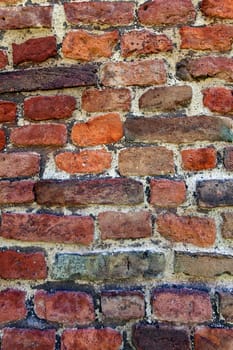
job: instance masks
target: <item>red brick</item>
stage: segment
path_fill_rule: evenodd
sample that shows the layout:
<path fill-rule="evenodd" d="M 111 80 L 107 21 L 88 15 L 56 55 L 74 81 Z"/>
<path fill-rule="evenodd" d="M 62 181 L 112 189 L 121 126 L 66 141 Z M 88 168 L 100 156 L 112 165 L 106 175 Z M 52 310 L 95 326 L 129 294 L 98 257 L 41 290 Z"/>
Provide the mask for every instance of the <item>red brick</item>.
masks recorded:
<path fill-rule="evenodd" d="M 227 170 L 232 171 L 233 171 L 233 148 L 231 147 L 227 147 L 226 149 L 225 147 L 224 154 L 224 165 Z"/>
<path fill-rule="evenodd" d="M 36 242 L 40 241 L 44 242 L 67 243 L 88 245 L 93 241 L 94 231 L 94 225 L 92 217 L 84 216 L 85 217 L 70 215 L 72 216 L 59 216 L 48 214 L 27 214 L 7 213 L 3 213 L 0 232 L 0 236 L 10 239 L 21 240 L 26 242 L 31 241 Z"/>
<path fill-rule="evenodd" d="M 142 94 L 139 100 L 139 108 L 146 111 L 158 111 L 156 110 L 168 111 L 175 110 L 179 108 L 185 107 L 189 105 L 192 99 L 192 87 L 185 85 L 183 86 L 168 86 L 153 88 L 148 90 Z"/>
<path fill-rule="evenodd" d="M 113 26 L 120 25 L 127 25 L 133 22 L 134 16 L 134 3 L 126 1 L 106 1 L 102 2 L 94 1 L 89 2 L 87 1 L 79 2 L 64 3 L 65 14 L 68 21 L 73 24 L 81 24 L 79 23 L 88 24 L 96 24 L 101 25 L 101 24 Z"/>
<path fill-rule="evenodd" d="M 165 174 L 174 173 L 174 165 L 173 152 L 164 147 L 145 147 L 129 148 L 121 150 L 119 154 L 119 171 L 121 175 L 128 176 L 137 175 L 141 176 L 154 175 L 161 175 Z"/>
<path fill-rule="evenodd" d="M 121 213 L 119 212 L 109 211 L 107 212 L 103 212 L 98 215 L 99 227 L 100 227 L 101 237 L 103 240 L 108 239 L 128 239 L 133 238 L 131 239 L 150 237 L 152 234 L 152 221 L 151 214 L 145 211 L 137 212 Z"/>
<path fill-rule="evenodd" d="M 0 292 L 0 324 L 21 320 L 25 318 L 27 313 L 25 302 L 26 293 L 24 291 L 13 289 L 8 289 Z"/>
<path fill-rule="evenodd" d="M 183 181 L 176 181 L 164 179 L 152 179 L 151 182 L 150 187 L 151 191 L 150 196 L 150 203 L 153 205 L 160 207 L 176 207 L 183 203 L 186 199 L 186 189 L 185 182 Z"/>
<path fill-rule="evenodd" d="M 14 122 L 16 118 L 16 107 L 17 107 L 16 103 L 8 101 L 1 100 L 0 103 L 0 122 Z"/>
<path fill-rule="evenodd" d="M 205 56 L 200 58 L 192 59 L 187 59 L 183 60 L 177 64 L 177 76 L 184 80 L 201 79 L 205 78 L 214 77 L 227 81 L 233 81 L 233 59 L 226 57 Z"/>
<path fill-rule="evenodd" d="M 233 113 L 233 90 L 227 89 L 223 87 L 212 87 L 206 89 L 202 91 L 204 97 L 203 98 L 203 102 L 204 106 L 208 107 L 212 112 L 217 112 L 222 114 Z"/>
<path fill-rule="evenodd" d="M 115 113 L 110 113 L 108 114 L 99 116 L 91 118 L 88 122 L 84 123 L 78 123 L 73 126 L 71 136 L 73 143 L 79 146 L 93 146 L 97 145 L 114 143 L 118 141 L 122 138 L 123 134 L 123 126 L 119 114 Z"/>
<path fill-rule="evenodd" d="M 44 180 L 37 183 L 35 185 L 36 200 L 38 204 L 51 205 L 55 204 L 64 206 L 65 205 L 71 206 L 78 205 L 105 204 L 130 205 L 142 203 L 144 198 L 142 183 L 132 179 L 122 178 L 99 178 L 101 179 L 83 180 L 66 180 L 62 181 L 50 180 Z"/>
<path fill-rule="evenodd" d="M 201 5 L 201 9 L 206 16 L 221 18 L 226 19 L 233 19 L 233 5 L 232 0 L 203 0 Z"/>
<path fill-rule="evenodd" d="M 0 7 L 0 30 L 17 29 L 27 28 L 34 27 L 43 27 L 50 28 L 52 24 L 52 6 L 40 6 L 37 5 L 33 6 L 29 6 L 7 7 Z"/>
<path fill-rule="evenodd" d="M 13 129 L 10 136 L 10 140 L 14 145 L 19 146 L 63 146 L 66 142 L 67 137 L 67 133 L 66 126 L 61 124 L 42 124 L 38 125 L 28 125 L 20 127 Z"/>
<path fill-rule="evenodd" d="M 157 218 L 157 229 L 159 233 L 167 239 L 174 242 L 189 243 L 201 247 L 209 247 L 213 245 L 215 241 L 216 235 L 216 226 L 214 220 L 210 218 L 206 218 L 186 216 L 178 216 L 169 212 L 164 214 L 160 214 Z"/>
<path fill-rule="evenodd" d="M 84 91 L 82 95 L 82 108 L 86 111 L 91 113 L 94 112 L 100 112 L 123 111 L 129 111 L 131 106 L 131 97 L 130 90 L 124 88 L 118 89 L 107 88 L 100 90 L 96 89 L 92 89 Z"/>
<path fill-rule="evenodd" d="M 34 183 L 35 182 L 31 181 L 21 180 L 23 181 L 0 181 L 0 204 L 17 204 L 30 203 L 34 201 L 34 193 L 33 191 Z"/>
<path fill-rule="evenodd" d="M 8 64 L 8 58 L 5 51 L 1 50 L 0 51 L 0 69 L 4 69 Z"/>
<path fill-rule="evenodd" d="M 111 153 L 103 149 L 101 150 L 85 150 L 78 153 L 70 152 L 65 152 L 58 154 L 55 158 L 56 165 L 58 168 L 71 174 L 80 173 L 101 173 L 110 168 L 112 159 Z"/>
<path fill-rule="evenodd" d="M 4 149 L 6 141 L 5 134 L 5 132 L 4 131 L 0 129 L 0 150 Z"/>
<path fill-rule="evenodd" d="M 99 58 L 110 58 L 113 53 L 113 49 L 117 43 L 119 36 L 118 31 L 114 31 L 108 32 L 101 34 L 93 34 L 89 32 L 82 30 L 76 30 L 68 33 L 63 41 L 62 50 L 64 57 L 85 61 L 90 61 L 95 60 Z"/>
<path fill-rule="evenodd" d="M 4 330 L 2 341 L 2 350 L 27 350 L 31 349 L 42 350 L 55 350 L 55 330 L 48 330 L 28 329 L 24 329 L 8 328 Z"/>
<path fill-rule="evenodd" d="M 3 251 L 0 251 L 0 277 L 4 279 L 13 279 L 32 280 L 45 279 L 47 276 L 47 270 L 45 258 L 44 253 L 38 252 L 26 253 L 14 250 L 7 250 Z"/>
<path fill-rule="evenodd" d="M 54 36 L 50 36 L 46 37 L 36 38 L 30 39 L 20 44 L 13 43 L 12 45 L 13 55 L 13 63 L 17 65 L 18 64 L 25 62 L 30 62 L 39 63 L 44 61 L 51 57 L 55 57 L 57 53 L 56 42 L 56 37 Z"/>
<path fill-rule="evenodd" d="M 200 350 L 205 350 L 209 349 L 218 350 L 231 350 L 233 347 L 233 329 L 222 328 L 218 328 L 200 327 L 201 328 L 197 328 L 194 337 L 195 349 Z"/>
<path fill-rule="evenodd" d="M 186 149 L 181 151 L 182 162 L 182 166 L 184 170 L 194 171 L 198 171 L 202 170 L 211 169 L 215 168 L 217 163 L 217 153 L 215 148 L 211 147 L 205 147 L 207 148 L 190 149 Z"/>
<path fill-rule="evenodd" d="M 126 292 L 122 291 L 123 292 L 117 291 L 111 291 L 107 292 L 102 292 L 101 297 L 101 308 L 103 315 L 104 319 L 112 320 L 125 321 L 133 319 L 139 319 L 144 317 L 145 313 L 145 306 L 144 297 L 141 292 L 133 291 Z"/>
<path fill-rule="evenodd" d="M 191 0 L 172 0 L 174 1 L 166 0 L 153 0 L 151 1 L 147 1 L 140 6 L 138 13 L 139 20 L 142 24 L 147 25 L 171 25 L 184 24 L 189 23 L 194 21 L 196 15 L 194 7 Z"/>
<path fill-rule="evenodd" d="M 181 49 L 207 50 L 225 52 L 231 50 L 232 46 L 233 38 L 233 26 L 229 25 L 221 24 L 217 24 L 209 26 L 201 27 L 184 27 L 180 29 L 181 41 Z"/>
<path fill-rule="evenodd" d="M 23 152 L 19 152 L 17 153 L 0 153 L 0 177 L 10 178 L 13 177 L 19 177 L 32 176 L 38 174 L 38 173 L 40 169 L 40 155 L 36 153 L 28 152 L 27 153 Z"/>
<path fill-rule="evenodd" d="M 173 46 L 171 41 L 165 34 L 159 35 L 154 33 L 148 30 L 135 30 L 128 32 L 124 33 L 121 38 L 121 53 L 123 57 L 128 57 L 132 55 L 138 56 L 141 55 L 157 53 L 162 52 L 172 51 Z"/>
<path fill-rule="evenodd" d="M 76 101 L 75 97 L 67 95 L 56 95 L 52 96 L 38 96 L 27 98 L 24 102 L 24 116 L 29 119 L 38 121 L 39 120 L 59 119 L 68 118 L 72 116 L 72 114 L 76 107 Z"/>
<path fill-rule="evenodd" d="M 141 60 L 143 61 L 127 62 L 121 62 L 113 63 L 115 62 L 106 63 L 103 67 L 102 71 L 101 78 L 102 83 L 106 86 L 133 86 L 135 85 L 142 86 L 160 84 L 166 83 L 166 74 L 164 62 L 161 60 Z"/>
<path fill-rule="evenodd" d="M 122 338 L 121 334 L 117 331 L 110 328 L 97 329 L 91 328 L 89 329 L 67 330 L 63 332 L 61 340 L 61 350 L 74 350 L 78 349 L 87 350 L 91 349 L 92 350 L 102 350 L 100 349 L 109 350 L 120 350 L 122 342 Z"/>
<path fill-rule="evenodd" d="M 154 316 L 157 320 L 162 321 L 174 322 L 179 323 L 200 323 L 204 322 L 211 321 L 212 317 L 212 309 L 210 297 L 206 292 L 190 290 L 185 288 L 181 289 L 174 289 L 176 288 L 167 289 L 158 289 L 154 291 L 153 296 L 152 304 Z"/>
<path fill-rule="evenodd" d="M 44 319 L 47 321 L 62 323 L 68 325 L 74 326 L 75 325 L 85 325 L 89 324 L 95 320 L 94 306 L 92 298 L 87 294 L 83 292 L 59 291 L 53 293 L 49 293 L 45 291 L 38 291 L 35 295 L 34 302 L 36 315 L 40 318 Z"/>

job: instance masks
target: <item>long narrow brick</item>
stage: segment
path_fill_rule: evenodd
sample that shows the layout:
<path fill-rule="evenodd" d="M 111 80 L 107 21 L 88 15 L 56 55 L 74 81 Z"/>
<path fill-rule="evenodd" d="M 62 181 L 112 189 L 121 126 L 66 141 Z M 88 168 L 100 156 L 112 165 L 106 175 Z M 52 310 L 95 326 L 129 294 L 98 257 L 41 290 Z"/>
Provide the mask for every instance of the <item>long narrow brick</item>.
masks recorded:
<path fill-rule="evenodd" d="M 2 344 L 2 350 L 27 350 L 31 349 L 42 350 L 55 350 L 55 330 L 50 329 L 50 330 L 29 329 L 11 328 L 6 328 L 3 333 Z"/>
<path fill-rule="evenodd" d="M 16 7 L 0 7 L 0 30 L 18 29 L 34 27 L 43 27 L 50 28 L 52 24 L 52 6 L 20 6 Z"/>
<path fill-rule="evenodd" d="M 193 117 L 177 117 L 167 118 L 163 117 L 147 118 L 128 118 L 125 123 L 124 127 L 125 131 L 125 136 L 127 141 L 156 143 L 157 142 L 180 143 L 188 143 L 198 141 L 233 141 L 233 133 L 228 119 L 224 118 L 204 116 L 195 116 Z"/>
<path fill-rule="evenodd" d="M 38 204 L 47 205 L 80 205 L 103 204 L 111 204 L 115 205 L 126 204 L 131 205 L 141 203 L 143 200 L 143 188 L 142 183 L 134 180 L 121 178 L 117 178 L 113 179 L 103 179 L 83 181 L 81 180 L 68 180 L 64 181 L 46 180 L 38 182 L 35 186 L 36 200 Z"/>
<path fill-rule="evenodd" d="M 147 251 L 132 251 L 134 252 L 112 253 L 94 253 L 82 255 L 74 253 L 66 254 L 57 254 L 52 269 L 53 278 L 57 280 L 76 280 L 76 279 L 92 281 L 98 280 L 109 281 L 115 280 L 115 281 L 131 279 L 150 278 L 154 278 L 160 274 L 163 273 L 165 265 L 165 259 L 162 253 Z"/>
<path fill-rule="evenodd" d="M 232 257 L 227 255 L 205 254 L 189 254 L 181 252 L 175 252 L 174 269 L 175 273 L 183 273 L 184 275 L 191 276 L 198 278 L 215 278 L 224 274 L 231 275 L 233 274 L 233 262 Z"/>
<path fill-rule="evenodd" d="M 10 72 L 4 72 L 0 73 L 0 93 L 11 92 L 29 91 L 38 90 L 46 90 L 64 88 L 68 87 L 87 86 L 96 85 L 97 82 L 96 67 L 97 66 L 89 64 L 90 65 L 75 65 L 68 67 L 53 67 L 33 69 L 18 70 Z"/>
<path fill-rule="evenodd" d="M 67 21 L 73 24 L 81 24 L 79 23 L 87 24 L 110 25 L 110 26 L 127 25 L 133 22 L 134 16 L 134 3 L 130 1 L 92 1 L 84 1 L 80 2 L 63 3 Z"/>
<path fill-rule="evenodd" d="M 229 179 L 221 180 L 215 179 L 213 180 L 206 180 L 198 182 L 196 187 L 198 202 L 198 206 L 205 208 L 209 208 L 229 206 L 233 206 L 233 180 Z"/>
<path fill-rule="evenodd" d="M 94 229 L 93 219 L 90 217 L 85 217 L 70 215 L 72 216 L 59 216 L 48 214 L 27 214 L 7 213 L 3 213 L 2 218 L 0 232 L 0 236 L 11 239 L 36 242 L 40 241 L 44 242 L 67 243 L 88 245 L 93 241 Z"/>

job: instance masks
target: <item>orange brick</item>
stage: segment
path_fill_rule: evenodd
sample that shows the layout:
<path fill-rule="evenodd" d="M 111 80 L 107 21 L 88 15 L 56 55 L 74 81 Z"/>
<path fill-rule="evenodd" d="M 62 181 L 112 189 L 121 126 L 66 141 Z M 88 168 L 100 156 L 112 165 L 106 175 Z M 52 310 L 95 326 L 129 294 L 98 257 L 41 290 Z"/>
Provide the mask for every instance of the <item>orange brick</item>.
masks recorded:
<path fill-rule="evenodd" d="M 210 169 L 212 169 L 216 167 L 217 161 L 217 153 L 215 149 L 211 147 L 212 148 L 205 147 L 207 148 L 191 149 L 181 150 L 182 162 L 182 166 L 184 170 L 195 171 Z"/>
<path fill-rule="evenodd" d="M 151 190 L 150 203 L 153 205 L 160 207 L 176 207 L 183 203 L 185 201 L 186 197 L 186 191 L 185 182 L 183 181 L 176 181 L 164 179 L 152 179 L 151 182 Z"/>
<path fill-rule="evenodd" d="M 203 91 L 203 102 L 204 106 L 208 107 L 212 112 L 217 112 L 223 114 L 228 114 L 226 113 L 232 114 L 233 112 L 233 99 L 232 90 L 222 87 L 211 87 L 213 88 L 208 88 L 204 90 Z"/>

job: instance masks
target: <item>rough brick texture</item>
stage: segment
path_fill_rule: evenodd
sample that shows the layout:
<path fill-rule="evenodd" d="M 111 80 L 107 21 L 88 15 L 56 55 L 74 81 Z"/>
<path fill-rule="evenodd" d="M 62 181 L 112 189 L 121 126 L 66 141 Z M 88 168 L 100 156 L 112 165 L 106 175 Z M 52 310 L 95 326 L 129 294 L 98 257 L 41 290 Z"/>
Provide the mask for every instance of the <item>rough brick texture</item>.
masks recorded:
<path fill-rule="evenodd" d="M 55 331 L 53 330 L 23 329 L 12 328 L 8 328 L 4 330 L 2 342 L 2 349 L 5 350 L 15 349 L 16 350 L 26 350 L 34 348 L 40 350 L 54 350 L 55 344 Z"/>
<path fill-rule="evenodd" d="M 199 291 L 185 289 L 170 289 L 162 288 L 154 291 L 152 300 L 154 316 L 157 319 L 161 321 L 165 321 L 181 323 L 200 323 L 212 320 L 212 312 L 211 301 L 208 293 Z"/>
<path fill-rule="evenodd" d="M 0 294 L 0 349 L 6 350 L 233 350 L 232 336 L 233 238 L 233 60 L 232 54 L 233 34 L 233 0 L 82 0 L 48 1 L 0 0 Z"/>
<path fill-rule="evenodd" d="M 59 291 L 52 294 L 42 290 L 37 292 L 34 299 L 35 307 L 35 312 L 38 317 L 53 322 L 57 322 L 62 323 L 68 325 L 86 325 L 92 322 L 95 318 L 94 311 L 94 307 L 92 299 L 88 294 L 81 292 Z"/>

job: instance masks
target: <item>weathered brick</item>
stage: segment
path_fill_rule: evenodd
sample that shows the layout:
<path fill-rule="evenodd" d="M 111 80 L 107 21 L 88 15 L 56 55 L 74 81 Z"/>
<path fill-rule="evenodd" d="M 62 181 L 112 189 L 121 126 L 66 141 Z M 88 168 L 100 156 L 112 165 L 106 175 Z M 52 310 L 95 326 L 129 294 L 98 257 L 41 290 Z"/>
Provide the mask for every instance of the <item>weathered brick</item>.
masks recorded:
<path fill-rule="evenodd" d="M 0 292 L 0 324 L 17 321 L 25 318 L 27 313 L 25 302 L 26 293 L 23 291 L 15 289 L 7 289 Z"/>
<path fill-rule="evenodd" d="M 103 349 L 110 350 L 120 350 L 122 342 L 122 338 L 121 334 L 117 331 L 113 329 L 109 328 L 96 329 L 92 328 L 86 328 L 88 329 L 69 330 L 65 330 L 62 335 L 61 340 L 61 350 L 76 350 L 74 349 L 90 350 L 88 349 L 97 350 Z"/>
<path fill-rule="evenodd" d="M 233 204 L 233 181 L 232 179 L 220 180 L 216 179 L 218 180 L 212 179 L 214 180 L 206 180 L 197 182 L 196 189 L 198 201 L 198 205 L 201 207 L 206 208 L 210 208 L 226 206 L 232 206 Z"/>
<path fill-rule="evenodd" d="M 53 96 L 38 96 L 27 98 L 24 102 L 24 116 L 29 119 L 38 121 L 40 120 L 59 119 L 68 118 L 72 116 L 72 114 L 76 107 L 76 101 L 75 97 L 67 95 L 57 95 Z"/>
<path fill-rule="evenodd" d="M 11 92 L 29 91 L 40 90 L 47 90 L 81 86 L 89 86 L 96 85 L 97 81 L 97 77 L 96 73 L 97 67 L 94 65 L 88 64 L 90 65 L 73 65 L 69 67 L 51 67 L 41 68 L 27 69 L 8 72 L 4 72 L 0 73 L 0 93 Z"/>
<path fill-rule="evenodd" d="M 106 1 L 102 2 L 94 1 L 91 2 L 85 1 L 79 2 L 64 3 L 64 7 L 67 21 L 73 24 L 78 24 L 82 23 L 85 24 L 112 25 L 116 26 L 119 25 L 127 25 L 133 22 L 134 16 L 134 3 L 129 1 Z"/>
<path fill-rule="evenodd" d="M 144 297 L 141 292 L 133 291 L 107 291 L 101 293 L 101 308 L 103 315 L 104 319 L 112 320 L 125 321 L 133 319 L 139 319 L 144 317 L 145 311 L 145 306 Z"/>
<path fill-rule="evenodd" d="M 93 253 L 81 255 L 76 253 L 62 254 L 57 254 L 55 261 L 52 267 L 52 275 L 54 279 L 59 280 L 76 280 L 76 279 L 92 281 L 98 280 L 109 281 L 114 281 L 126 280 L 131 278 L 139 280 L 141 278 L 154 278 L 163 272 L 165 267 L 165 259 L 163 254 L 156 252 L 142 251 L 121 252 L 108 253 Z"/>
<path fill-rule="evenodd" d="M 0 204 L 17 204 L 30 203 L 34 201 L 34 193 L 33 191 L 34 183 L 35 182 L 31 181 L 21 180 L 23 181 L 0 181 Z"/>
<path fill-rule="evenodd" d="M 180 252 L 176 252 L 175 255 L 174 265 L 174 269 L 176 273 L 183 273 L 184 275 L 193 276 L 199 278 L 214 278 L 224 274 L 233 275 L 233 264 L 232 257 L 227 255 L 205 254 L 188 254 Z"/>
<path fill-rule="evenodd" d="M 221 229 L 222 229 L 222 236 L 226 239 L 233 239 L 233 213 L 231 212 L 225 212 L 221 214 L 221 216 L 223 221 Z"/>
<path fill-rule="evenodd" d="M 91 113 L 94 112 L 100 112 L 123 111 L 129 111 L 131 106 L 131 97 L 130 90 L 126 89 L 127 88 L 117 89 L 107 88 L 102 90 L 94 89 L 90 89 L 83 92 L 82 97 L 82 108 L 86 111 Z"/>
<path fill-rule="evenodd" d="M 98 217 L 99 225 L 102 239 L 130 239 L 150 237 L 152 234 L 152 221 L 151 214 L 145 211 L 124 213 L 117 212 L 111 211 L 99 213 Z"/>
<path fill-rule="evenodd" d="M 192 88 L 189 86 L 169 86 L 165 87 L 159 87 L 147 90 L 139 99 L 139 108 L 146 111 L 157 111 L 155 110 L 169 111 L 176 110 L 176 109 L 188 106 L 190 104 L 192 97 Z"/>
<path fill-rule="evenodd" d="M 206 218 L 186 216 L 178 216 L 171 213 L 159 214 L 156 222 L 158 232 L 162 235 L 167 239 L 176 242 L 189 243 L 201 247 L 208 247 L 213 245 L 215 241 L 216 235 L 216 228 L 214 220 L 210 218 Z"/>
<path fill-rule="evenodd" d="M 75 145 L 82 146 L 92 146 L 106 144 L 114 143 L 120 140 L 123 136 L 123 125 L 121 121 L 120 115 L 117 113 L 109 113 L 109 114 L 97 116 L 92 118 L 85 123 L 78 123 L 73 126 L 71 134 L 72 141 Z"/>
<path fill-rule="evenodd" d="M 19 146 L 63 146 L 66 142 L 67 137 L 67 133 L 66 126 L 62 124 L 54 124 L 49 124 L 27 125 L 13 129 L 10 136 L 10 140 L 14 145 Z"/>
<path fill-rule="evenodd" d="M 123 57 L 128 57 L 133 55 L 137 56 L 162 52 L 172 51 L 173 46 L 171 40 L 167 36 L 163 34 L 159 35 L 152 32 L 148 30 L 134 30 L 129 32 L 124 33 L 121 37 L 121 53 Z"/>
<path fill-rule="evenodd" d="M 186 330 L 175 328 L 173 328 L 161 325 L 148 325 L 138 324 L 133 327 L 133 335 L 132 335 L 134 347 L 138 350 L 152 350 L 150 349 L 172 350 L 176 349 L 183 350 L 190 350 L 191 348 L 189 337 L 189 335 Z"/>
<path fill-rule="evenodd" d="M 160 207 L 176 207 L 183 203 L 186 199 L 186 186 L 184 181 L 180 181 L 164 179 L 152 179 L 150 185 L 150 204 Z"/>
<path fill-rule="evenodd" d="M 119 154 L 119 171 L 121 175 L 128 176 L 137 175 L 141 176 L 154 175 L 162 175 L 172 173 L 174 173 L 174 165 L 173 152 L 165 147 L 145 147 L 129 148 L 121 150 Z"/>
<path fill-rule="evenodd" d="M 40 169 L 40 155 L 36 153 L 30 152 L 17 152 L 12 153 L 0 153 L 0 177 L 10 178 L 13 177 L 19 177 L 32 176 L 38 174 Z"/>
<path fill-rule="evenodd" d="M 204 106 L 208 107 L 212 112 L 217 112 L 222 114 L 233 113 L 233 99 L 232 90 L 224 88 L 225 87 L 212 87 L 206 89 L 202 91 L 203 95 L 203 102 Z"/>
<path fill-rule="evenodd" d="M 187 289 L 187 288 L 178 289 L 176 288 L 161 288 L 155 290 L 153 294 L 152 304 L 154 316 L 157 320 L 162 321 L 174 322 L 179 323 L 200 323 L 204 322 L 211 321 L 212 317 L 212 309 L 210 297 L 208 293 L 200 291 Z"/>
<path fill-rule="evenodd" d="M 7 213 L 3 213 L 2 218 L 0 232 L 0 236 L 10 239 L 38 242 L 38 241 L 47 242 L 81 244 L 89 245 L 93 241 L 94 231 L 94 227 L 93 218 L 86 216 L 59 216 L 48 214 L 29 214 Z"/>
<path fill-rule="evenodd" d="M 17 107 L 16 103 L 8 101 L 1 100 L 0 103 L 0 122 L 14 122 L 16 118 L 16 107 Z"/>
<path fill-rule="evenodd" d="M 177 63 L 177 76 L 182 79 L 185 80 L 200 79 L 212 77 L 217 77 L 216 78 L 228 81 L 233 81 L 233 59 L 226 57 L 205 56 L 200 58 L 192 59 L 185 59 Z"/>
<path fill-rule="evenodd" d="M 132 142 L 146 142 L 155 143 L 159 142 L 174 143 L 188 143 L 198 141 L 233 141 L 233 135 L 228 118 L 207 116 L 194 116 L 192 117 L 177 117 L 167 118 L 163 117 L 145 118 L 141 117 L 137 118 L 127 118 L 124 127 L 126 140 Z"/>
<path fill-rule="evenodd" d="M 85 150 L 78 153 L 70 152 L 64 152 L 59 154 L 55 157 L 55 161 L 58 168 L 62 170 L 72 174 L 79 173 L 101 173 L 110 168 L 112 159 L 111 153 L 103 149 L 101 150 Z"/>
<path fill-rule="evenodd" d="M 4 130 L 1 130 L 0 128 L 0 150 L 3 150 L 5 146 L 6 140 L 5 134 Z"/>
<path fill-rule="evenodd" d="M 16 66 L 17 65 L 24 62 L 30 62 L 39 63 L 44 61 L 51 57 L 55 57 L 57 53 L 56 41 L 56 37 L 54 36 L 50 36 L 46 37 L 36 38 L 30 39 L 20 44 L 13 43 L 12 45 L 13 55 L 13 62 Z"/>
<path fill-rule="evenodd" d="M 197 327 L 194 337 L 195 348 L 199 350 L 213 349 L 214 350 L 228 350 L 232 349 L 233 345 L 233 329 L 224 328 L 222 328 L 199 327 L 198 329 Z"/>
<path fill-rule="evenodd" d="M 4 69 L 8 64 L 8 58 L 5 51 L 1 50 L 0 51 L 0 69 Z"/>
<path fill-rule="evenodd" d="M 189 23 L 194 21 L 196 15 L 194 7 L 191 0 L 173 0 L 172 2 L 168 0 L 154 0 L 152 1 L 147 1 L 140 6 L 138 12 L 139 21 L 145 25 L 173 25 Z"/>
<path fill-rule="evenodd" d="M 232 147 L 228 147 L 224 149 L 224 165 L 227 170 L 232 171 L 233 169 L 233 149 Z"/>
<path fill-rule="evenodd" d="M 218 293 L 219 297 L 219 303 L 220 301 L 219 310 L 221 315 L 227 323 L 228 322 L 232 322 L 233 320 L 233 296 L 232 292 L 224 291 L 226 292 L 222 292 Z"/>
<path fill-rule="evenodd" d="M 2 344 L 2 350 L 27 350 L 31 349 L 42 350 L 55 350 L 55 330 L 24 329 L 16 328 L 6 328 L 3 333 Z"/>
<path fill-rule="evenodd" d="M 221 24 L 214 25 L 202 27 L 184 27 L 180 29 L 181 41 L 181 49 L 207 50 L 224 52 L 231 50 L 233 41 L 233 26 L 229 25 Z"/>
<path fill-rule="evenodd" d="M 217 163 L 217 153 L 215 148 L 211 147 L 206 147 L 204 148 L 190 149 L 186 149 L 181 151 L 182 163 L 183 170 L 196 171 L 211 169 L 215 168 Z"/>
<path fill-rule="evenodd" d="M 36 5 L 34 6 L 2 7 L 0 9 L 0 30 L 18 29 L 34 27 L 43 27 L 50 28 L 52 24 L 52 6 L 40 6 Z"/>
<path fill-rule="evenodd" d="M 23 252 L 16 250 L 9 249 L 9 250 L 0 251 L 0 278 L 7 279 L 13 279 L 32 280 L 45 279 L 47 276 L 47 269 L 46 265 L 45 256 L 43 252 Z"/>
<path fill-rule="evenodd" d="M 226 19 L 233 19 L 233 4 L 231 0 L 203 0 L 201 4 L 201 9 L 206 16 L 213 17 L 221 18 Z"/>
<path fill-rule="evenodd" d="M 36 315 L 40 318 L 44 319 L 48 321 L 61 323 L 72 326 L 77 325 L 85 325 L 89 324 L 94 321 L 95 317 L 93 300 L 92 300 L 91 296 L 86 293 L 82 292 L 64 291 L 57 291 L 53 293 L 49 293 L 45 291 L 41 290 L 36 292 L 34 299 L 34 306 Z"/>
<path fill-rule="evenodd" d="M 101 74 L 101 80 L 104 86 L 133 86 L 135 85 L 142 86 L 160 84 L 166 83 L 166 72 L 164 62 L 161 60 L 141 60 L 143 61 L 127 62 L 118 62 L 116 63 L 112 62 L 106 63 L 103 67 Z"/>
<path fill-rule="evenodd" d="M 114 31 L 108 32 L 101 34 L 93 34 L 89 32 L 82 30 L 78 30 L 76 31 L 72 31 L 68 33 L 63 41 L 62 50 L 64 57 L 85 61 L 90 61 L 95 60 L 99 58 L 110 58 L 113 53 L 113 49 L 118 41 L 119 35 L 118 31 Z"/>
<path fill-rule="evenodd" d="M 131 205 L 143 202 L 143 198 L 144 196 L 142 183 L 131 179 L 119 178 L 111 179 L 110 177 L 105 179 L 89 180 L 85 181 L 81 180 L 66 180 L 64 181 L 48 180 L 41 181 L 35 184 L 36 200 L 38 204 L 51 205 L 80 205 L 103 204 Z"/>

